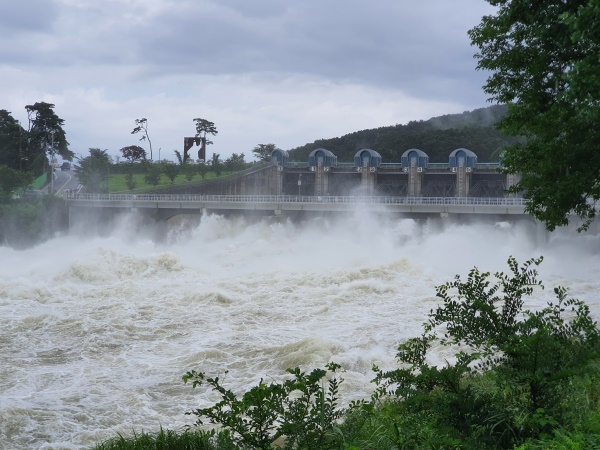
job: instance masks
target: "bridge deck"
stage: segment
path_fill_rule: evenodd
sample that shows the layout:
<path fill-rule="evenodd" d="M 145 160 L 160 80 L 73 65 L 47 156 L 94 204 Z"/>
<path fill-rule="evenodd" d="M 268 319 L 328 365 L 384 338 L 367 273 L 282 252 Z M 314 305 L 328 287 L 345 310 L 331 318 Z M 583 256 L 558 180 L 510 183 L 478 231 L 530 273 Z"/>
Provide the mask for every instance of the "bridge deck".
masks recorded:
<path fill-rule="evenodd" d="M 504 197 L 496 198 L 462 197 L 429 197 L 359 196 L 299 196 L 279 195 L 204 195 L 182 194 L 175 195 L 153 194 L 66 194 L 65 198 L 72 207 L 124 208 L 182 209 L 235 210 L 342 212 L 349 212 L 361 209 L 372 212 L 403 213 L 499 214 L 518 215 L 525 215 L 526 200 L 522 198 Z"/>

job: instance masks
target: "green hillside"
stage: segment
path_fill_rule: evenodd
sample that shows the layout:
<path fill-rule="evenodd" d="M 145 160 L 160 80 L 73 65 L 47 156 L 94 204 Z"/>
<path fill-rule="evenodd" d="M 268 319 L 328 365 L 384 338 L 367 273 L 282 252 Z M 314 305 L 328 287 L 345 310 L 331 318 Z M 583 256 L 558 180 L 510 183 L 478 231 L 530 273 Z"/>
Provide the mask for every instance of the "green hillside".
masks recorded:
<path fill-rule="evenodd" d="M 352 162 L 355 154 L 359 149 L 370 148 L 380 153 L 384 162 L 399 162 L 403 152 L 411 148 L 417 148 L 429 154 L 430 162 L 448 162 L 448 156 L 454 150 L 461 147 L 471 150 L 477 154 L 479 162 L 498 162 L 501 149 L 505 146 L 516 142 L 516 138 L 505 136 L 495 129 L 494 124 L 506 113 L 506 106 L 498 105 L 457 114 L 451 114 L 433 118 L 425 121 L 412 121 L 405 125 L 398 125 L 359 131 L 335 138 L 318 140 L 309 144 L 289 150 L 290 159 L 294 161 L 307 161 L 311 151 L 318 148 L 324 148 L 334 153 L 340 162 Z"/>

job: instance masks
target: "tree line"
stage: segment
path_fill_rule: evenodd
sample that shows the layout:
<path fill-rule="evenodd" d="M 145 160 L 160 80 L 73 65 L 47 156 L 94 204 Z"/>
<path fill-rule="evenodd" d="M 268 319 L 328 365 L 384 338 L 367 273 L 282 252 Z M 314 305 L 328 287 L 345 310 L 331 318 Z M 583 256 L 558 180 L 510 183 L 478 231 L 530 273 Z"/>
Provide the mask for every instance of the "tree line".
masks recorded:
<path fill-rule="evenodd" d="M 507 135 L 496 129 L 495 125 L 506 113 L 507 109 L 505 105 L 496 105 L 486 108 L 482 108 L 459 114 L 451 114 L 433 118 L 425 121 L 411 121 L 405 125 L 397 124 L 396 125 L 358 131 L 336 138 L 318 140 L 300 147 L 289 150 L 290 158 L 296 161 L 307 161 L 309 153 L 318 148 L 324 148 L 331 151 L 337 156 L 339 161 L 352 162 L 356 151 L 367 148 L 377 151 L 385 162 L 399 162 L 403 152 L 414 147 L 428 153 L 431 162 L 448 162 L 449 153 L 458 148 L 467 148 L 475 152 L 481 162 L 500 162 L 502 149 L 519 141 L 520 137 Z"/>
<path fill-rule="evenodd" d="M 176 149 L 173 151 L 177 159 L 178 164 L 166 159 L 154 161 L 152 143 L 148 129 L 149 122 L 147 118 L 135 119 L 135 127 L 130 134 L 141 134 L 140 141 L 148 142 L 150 153 L 150 159 L 144 148 L 138 145 L 131 145 L 121 148 L 116 163 L 106 150 L 90 147 L 88 156 L 80 159 L 76 171 L 79 179 L 88 192 L 108 192 L 108 178 L 110 174 L 125 174 L 125 182 L 128 190 L 132 190 L 138 187 L 138 179 L 135 175 L 142 174 L 144 183 L 153 186 L 160 184 L 163 175 L 173 183 L 180 174 L 190 183 L 198 175 L 203 181 L 209 172 L 213 172 L 217 178 L 224 172 L 232 173 L 243 170 L 251 166 L 254 162 L 246 162 L 244 153 L 232 153 L 230 157 L 223 160 L 219 153 L 212 153 L 211 159 L 204 159 L 207 146 L 213 144 L 209 137 L 219 134 L 214 122 L 201 118 L 194 118 L 196 133 L 193 142 L 184 145 L 183 153 Z M 258 144 L 252 151 L 255 157 L 260 161 L 266 161 L 270 159 L 272 151 L 277 147 L 273 144 Z M 198 159 L 193 158 L 189 152 L 193 143 L 199 144 Z M 127 162 L 121 164 L 120 158 Z"/>
<path fill-rule="evenodd" d="M 252 163 L 246 162 L 244 153 L 234 153 L 224 161 L 217 152 L 207 161 L 196 161 L 185 150 L 183 156 L 175 149 L 179 164 L 174 164 L 170 161 L 154 161 L 152 143 L 146 118 L 136 119 L 132 134 L 139 134 L 150 150 L 150 159 L 146 159 L 146 150 L 138 145 L 130 145 L 119 149 L 125 163 L 115 162 L 106 149 L 90 148 L 88 156 L 77 158 L 69 148 L 63 121 L 54 111 L 55 105 L 43 102 L 38 102 L 25 107 L 28 117 L 27 124 L 21 124 L 8 110 L 0 110 L 0 244 L 17 248 L 30 247 L 50 237 L 58 230 L 64 228 L 64 205 L 60 198 L 50 195 L 39 196 L 40 191 L 28 192 L 32 182 L 46 174 L 48 179 L 53 175 L 55 163 L 59 156 L 64 161 L 76 161 L 77 165 L 72 165 L 80 181 L 88 192 L 104 192 L 108 190 L 110 174 L 125 173 L 126 189 L 135 189 L 138 182 L 154 186 L 161 182 L 161 177 L 166 177 L 173 183 L 181 173 L 189 182 L 197 176 L 203 179 L 210 173 L 219 176 L 224 172 L 233 172 L 242 170 Z M 196 117 L 196 138 L 204 151 L 212 142 L 207 138 L 217 134 L 215 123 Z M 275 149 L 273 144 L 258 144 L 256 157 L 261 160 L 269 159 L 271 155 L 261 151 Z M 136 174 L 143 174 L 141 179 Z"/>
<path fill-rule="evenodd" d="M 27 112 L 27 124 L 22 124 L 12 116 L 10 112 L 4 109 L 0 110 L 0 197 L 3 198 L 11 192 L 16 187 L 25 188 L 35 178 L 46 172 L 50 172 L 51 166 L 49 162 L 54 160 L 57 155 L 70 161 L 75 155 L 69 150 L 65 132 L 63 128 L 64 120 L 57 116 L 54 110 L 55 105 L 43 101 L 24 106 Z"/>
<path fill-rule="evenodd" d="M 65 161 L 78 160 L 74 168 L 81 182 L 89 192 L 98 192 L 108 189 L 108 176 L 112 173 L 126 173 L 128 189 L 134 189 L 136 185 L 135 173 L 143 172 L 145 183 L 156 186 L 164 174 L 172 183 L 178 175 L 182 174 L 190 182 L 197 175 L 203 179 L 210 170 L 219 176 L 224 172 L 235 172 L 247 167 L 252 163 L 245 161 L 245 153 L 234 153 L 228 158 L 222 159 L 220 153 L 212 153 L 210 160 L 197 159 L 189 154 L 189 148 L 184 148 L 183 155 L 177 148 L 174 152 L 179 164 L 173 164 L 167 159 L 155 162 L 152 142 L 149 130 L 149 120 L 145 118 L 135 119 L 131 135 L 140 135 L 140 141 L 147 143 L 150 155 L 148 160 L 146 149 L 138 145 L 129 145 L 121 148 L 115 162 L 107 149 L 89 148 L 89 155 L 75 159 L 75 154 L 69 149 L 63 120 L 54 111 L 56 105 L 43 102 L 25 106 L 28 116 L 28 122 L 25 128 L 6 110 L 0 110 L 0 202 L 8 202 L 16 189 L 26 189 L 34 179 L 45 173 L 50 175 L 58 155 Z M 214 143 L 208 138 L 219 134 L 214 122 L 201 118 L 194 118 L 196 132 L 195 140 L 200 146 L 199 156 L 204 156 L 207 146 Z M 260 161 L 268 160 L 275 144 L 259 144 L 252 151 Z M 131 165 L 119 164 L 121 157 Z"/>

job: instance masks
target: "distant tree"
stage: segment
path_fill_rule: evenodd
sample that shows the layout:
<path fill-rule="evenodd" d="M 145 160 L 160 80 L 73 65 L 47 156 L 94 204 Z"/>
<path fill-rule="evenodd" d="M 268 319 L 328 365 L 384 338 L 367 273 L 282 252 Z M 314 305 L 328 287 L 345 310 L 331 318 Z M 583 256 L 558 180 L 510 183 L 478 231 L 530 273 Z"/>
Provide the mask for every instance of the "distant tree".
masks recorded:
<path fill-rule="evenodd" d="M 184 161 L 185 154 L 183 157 L 181 154 L 176 148 L 174 151 L 174 152 L 180 165 L 184 164 L 187 161 Z"/>
<path fill-rule="evenodd" d="M 244 153 L 240 153 L 238 162 L 240 166 L 239 169 L 242 170 L 246 168 L 253 163 L 250 163 L 246 162 Z"/>
<path fill-rule="evenodd" d="M 124 171 L 125 175 L 125 182 L 129 190 L 134 190 L 137 184 L 134 177 L 134 173 L 137 171 L 138 167 L 134 167 L 133 163 L 137 160 L 145 160 L 145 150 L 141 147 L 133 145 L 132 146 L 124 147 L 120 149 L 124 159 L 125 159 L 130 163 L 123 166 L 119 166 L 120 161 L 120 157 L 116 155 L 116 165 L 119 171 Z M 140 148 L 144 154 L 140 157 Z"/>
<path fill-rule="evenodd" d="M 126 147 L 121 148 L 120 151 L 125 159 L 132 163 L 146 158 L 146 151 L 142 147 L 135 145 L 131 145 Z"/>
<path fill-rule="evenodd" d="M 208 173 L 209 167 L 205 162 L 201 162 L 196 165 L 196 170 L 201 177 L 204 181 L 207 171 Z"/>
<path fill-rule="evenodd" d="M 187 163 L 181 165 L 181 171 L 185 177 L 187 181 L 192 181 L 193 177 L 198 173 L 198 171 L 195 164 L 187 162 Z"/>
<path fill-rule="evenodd" d="M 200 137 L 201 141 L 201 147 L 206 153 L 206 146 L 212 144 L 213 142 L 207 139 L 207 135 L 212 135 L 214 136 L 218 134 L 217 130 L 214 123 L 202 118 L 197 118 L 193 119 L 196 125 L 196 137 Z"/>
<path fill-rule="evenodd" d="M 167 177 L 171 182 L 172 185 L 180 172 L 180 165 L 165 161 L 161 163 L 161 167 L 162 171 Z"/>
<path fill-rule="evenodd" d="M 246 164 L 244 160 L 245 156 L 243 153 L 238 155 L 237 153 L 233 153 L 230 158 L 227 159 L 224 164 L 226 169 L 231 173 L 237 171 L 243 170 Z"/>
<path fill-rule="evenodd" d="M 28 115 L 28 121 L 27 140 L 24 146 L 25 150 L 24 154 L 27 162 L 27 171 L 31 171 L 35 174 L 41 174 L 47 166 L 47 154 L 51 159 L 58 153 L 62 158 L 71 161 L 75 154 L 69 150 L 65 132 L 63 129 L 64 120 L 58 117 L 54 111 L 55 105 L 44 102 L 38 102 L 25 107 Z"/>
<path fill-rule="evenodd" d="M 231 156 L 225 160 L 223 164 L 225 171 L 228 171 L 231 175 L 235 169 L 234 170 L 234 165 L 235 163 Z"/>
<path fill-rule="evenodd" d="M 18 121 L 6 110 L 0 110 L 0 165 L 4 165 L 15 170 L 24 171 L 28 171 L 27 163 L 27 159 L 24 152 L 27 140 L 26 137 L 27 132 L 23 129 Z"/>
<path fill-rule="evenodd" d="M 105 189 L 103 184 L 107 182 L 111 164 L 111 160 L 107 150 L 103 150 L 96 148 L 89 148 L 89 156 L 79 160 L 79 164 L 75 171 L 81 184 L 85 186 L 86 190 L 93 193 L 104 191 Z"/>
<path fill-rule="evenodd" d="M 252 151 L 257 158 L 261 161 L 270 161 L 272 152 L 276 149 L 275 144 L 270 143 L 268 144 L 257 144 Z"/>
<path fill-rule="evenodd" d="M 136 126 L 131 133 L 132 134 L 143 133 L 142 138 L 141 136 L 140 141 L 147 140 L 149 145 L 150 153 L 150 160 L 153 161 L 153 154 L 151 141 L 149 137 L 148 130 L 148 122 L 146 118 L 142 118 L 140 119 L 136 119 L 135 122 Z"/>
<path fill-rule="evenodd" d="M 210 162 L 210 167 L 217 177 L 219 177 L 222 172 L 223 168 L 223 164 L 220 158 L 220 154 L 214 153 L 213 152 Z"/>
<path fill-rule="evenodd" d="M 153 186 L 157 186 L 160 182 L 161 174 L 161 167 L 156 164 L 148 164 L 146 172 L 144 178 L 145 182 Z"/>
<path fill-rule="evenodd" d="M 147 159 L 144 159 L 140 161 L 140 165 L 144 174 L 148 173 L 149 171 L 154 165 L 151 161 Z"/>
<path fill-rule="evenodd" d="M 245 160 L 245 155 L 244 153 L 238 154 L 234 153 L 233 152 L 232 157 L 234 160 L 234 167 L 236 171 L 239 171 L 244 170 L 247 164 Z"/>
<path fill-rule="evenodd" d="M 125 177 L 126 184 L 129 190 L 134 190 L 137 184 L 136 181 L 132 172 L 128 172 Z"/>

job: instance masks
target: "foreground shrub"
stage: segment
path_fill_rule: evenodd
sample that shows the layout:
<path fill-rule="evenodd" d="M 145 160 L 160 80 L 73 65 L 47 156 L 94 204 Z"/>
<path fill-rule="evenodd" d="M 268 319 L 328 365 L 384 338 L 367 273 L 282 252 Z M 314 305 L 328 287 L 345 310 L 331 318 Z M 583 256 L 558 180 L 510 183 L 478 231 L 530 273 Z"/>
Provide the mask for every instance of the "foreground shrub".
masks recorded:
<path fill-rule="evenodd" d="M 214 431 L 189 431 L 177 432 L 170 430 L 165 430 L 161 429 L 158 433 L 154 434 L 145 433 L 135 434 L 132 437 L 126 438 L 120 435 L 96 446 L 94 450 L 237 450 L 238 448 L 227 433 L 218 433 Z"/>
<path fill-rule="evenodd" d="M 394 397 L 401 401 L 402 415 L 428 411 L 438 424 L 451 428 L 468 448 L 512 448 L 531 438 L 549 436 L 561 427 L 575 427 L 574 409 L 582 407 L 567 400 L 574 395 L 574 386 L 583 381 L 597 355 L 599 333 L 586 305 L 581 301 L 567 298 L 565 289 L 560 287 L 554 289 L 557 300 L 539 311 L 523 310 L 524 297 L 543 287 L 537 279 L 537 266 L 543 258 L 528 261 L 520 267 L 514 259 L 509 258 L 510 275 L 495 273 L 496 282 L 492 284 L 489 273 L 473 268 L 464 283 L 459 277 L 437 288 L 437 295 L 442 301 L 441 306 L 431 312 L 421 337 L 412 339 L 400 345 L 397 356 L 402 365 L 399 369 L 385 372 L 375 367 L 377 388 L 373 396 L 373 402 Z M 439 368 L 427 362 L 428 352 L 434 346 L 456 348 L 454 360 Z M 597 396 L 590 408 L 598 408 Z"/>
<path fill-rule="evenodd" d="M 223 387 L 218 377 L 212 378 L 201 372 L 191 371 L 183 376 L 184 382 L 191 381 L 194 388 L 206 383 L 223 398 L 220 402 L 210 407 L 198 409 L 189 413 L 197 416 L 197 424 L 202 425 L 206 419 L 210 424 L 219 424 L 230 432 L 235 442 L 243 448 L 260 449 L 270 449 L 276 441 L 286 448 L 313 449 L 330 449 L 341 448 L 341 437 L 337 430 L 336 421 L 344 412 L 337 408 L 339 386 L 341 382 L 334 374 L 341 366 L 331 363 L 325 366 L 330 372 L 330 379 L 323 381 L 328 371 L 317 368 L 307 375 L 298 368 L 287 370 L 293 377 L 281 383 L 266 384 L 261 382 L 240 397 Z"/>

